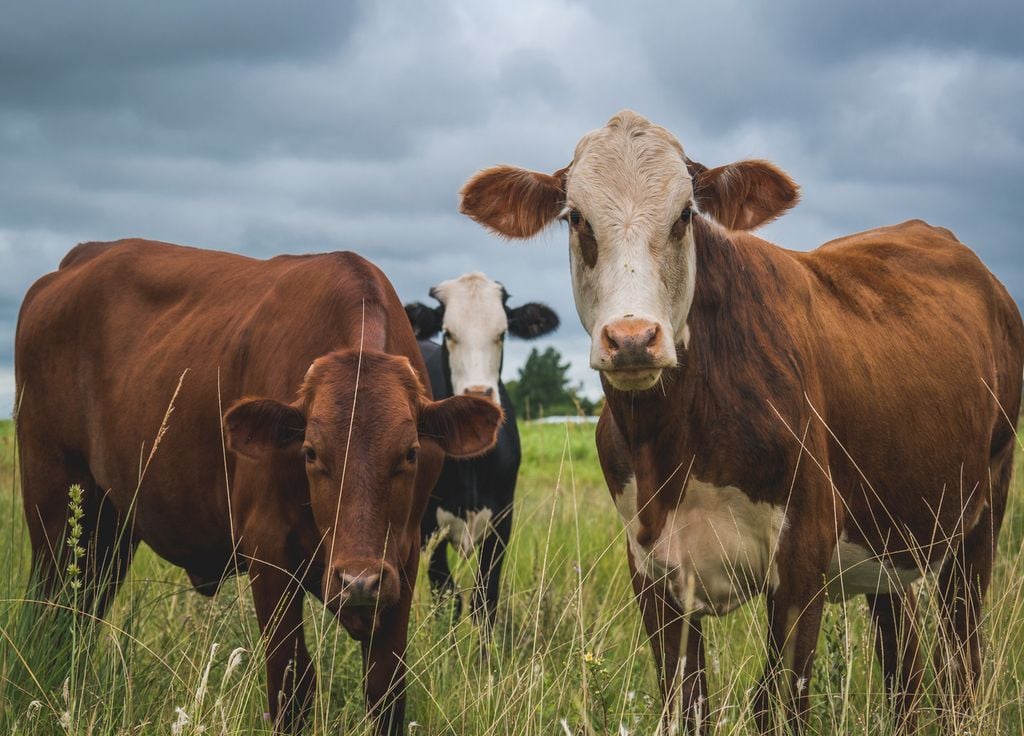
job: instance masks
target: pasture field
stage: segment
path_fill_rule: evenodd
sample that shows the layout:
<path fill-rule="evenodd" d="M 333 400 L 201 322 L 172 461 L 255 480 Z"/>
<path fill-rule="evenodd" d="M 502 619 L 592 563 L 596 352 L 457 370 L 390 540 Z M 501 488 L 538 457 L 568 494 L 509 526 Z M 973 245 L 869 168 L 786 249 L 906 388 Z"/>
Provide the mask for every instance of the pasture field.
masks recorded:
<path fill-rule="evenodd" d="M 515 509 L 515 529 L 507 562 L 499 620 L 491 644 L 483 645 L 479 629 L 466 618 L 453 629 L 431 598 L 422 569 L 412 616 L 409 654 L 408 733 L 413 734 L 651 734 L 657 727 L 660 708 L 652 660 L 634 602 L 626 568 L 624 534 L 598 469 L 592 426 L 522 426 L 524 464 Z M 184 573 L 159 560 L 143 546 L 106 622 L 71 626 L 69 645 L 62 649 L 46 645 L 32 624 L 39 606 L 28 593 L 29 555 L 16 475 L 13 432 L 10 422 L 0 425 L 0 734 L 266 734 L 263 661 L 246 577 L 230 579 L 213 601 L 192 592 Z M 931 684 L 923 709 L 924 732 L 992 735 L 1024 733 L 1024 500 L 1018 472 L 1001 540 L 996 576 L 986 609 L 987 665 L 973 716 L 943 721 L 939 716 L 948 702 Z M 813 684 L 811 733 L 883 736 L 892 732 L 863 598 L 828 607 Z M 713 734 L 754 733 L 750 700 L 763 663 L 764 605 L 756 600 L 730 616 L 706 623 Z M 359 648 L 316 602 L 307 606 L 306 634 L 319 671 L 319 695 L 307 734 L 369 733 L 362 706 Z M 927 646 L 930 652 L 934 617 L 928 580 L 918 585 Z M 472 584 L 472 564 L 458 560 L 453 567 L 464 591 Z"/>

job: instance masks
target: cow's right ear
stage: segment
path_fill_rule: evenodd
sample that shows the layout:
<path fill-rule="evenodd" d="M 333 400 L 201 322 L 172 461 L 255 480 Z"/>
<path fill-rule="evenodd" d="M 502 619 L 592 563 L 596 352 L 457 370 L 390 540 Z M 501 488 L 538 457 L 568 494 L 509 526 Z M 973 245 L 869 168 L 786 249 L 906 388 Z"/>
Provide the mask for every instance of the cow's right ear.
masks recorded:
<path fill-rule="evenodd" d="M 304 438 L 306 422 L 302 411 L 295 406 L 267 398 L 243 398 L 233 404 L 225 413 L 223 421 L 228 450 L 256 461 L 269 452 L 284 448 Z"/>
<path fill-rule="evenodd" d="M 442 328 L 443 318 L 443 307 L 432 308 L 418 302 L 405 305 L 405 311 L 413 328 L 416 338 L 422 340 L 430 339 L 439 333 Z"/>
<path fill-rule="evenodd" d="M 536 234 L 556 219 L 565 207 L 565 179 L 568 168 L 562 169 L 551 175 L 506 165 L 493 167 L 479 172 L 464 185 L 461 191 L 460 212 L 497 234 L 509 238 L 528 238 Z"/>

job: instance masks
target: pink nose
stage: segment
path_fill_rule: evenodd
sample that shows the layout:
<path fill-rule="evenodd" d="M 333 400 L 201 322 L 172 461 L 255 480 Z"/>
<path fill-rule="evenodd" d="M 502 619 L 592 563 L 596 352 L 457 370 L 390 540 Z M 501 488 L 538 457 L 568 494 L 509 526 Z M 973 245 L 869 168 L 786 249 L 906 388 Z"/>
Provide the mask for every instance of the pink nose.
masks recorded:
<path fill-rule="evenodd" d="M 464 391 L 464 395 L 472 396 L 480 398 L 490 399 L 493 397 L 494 391 L 493 387 L 479 385 L 468 386 Z"/>
<path fill-rule="evenodd" d="M 657 351 L 661 330 L 658 324 L 650 320 L 635 318 L 623 318 L 609 323 L 601 330 L 599 344 L 602 360 L 612 368 L 636 368 L 653 366 L 657 358 Z"/>

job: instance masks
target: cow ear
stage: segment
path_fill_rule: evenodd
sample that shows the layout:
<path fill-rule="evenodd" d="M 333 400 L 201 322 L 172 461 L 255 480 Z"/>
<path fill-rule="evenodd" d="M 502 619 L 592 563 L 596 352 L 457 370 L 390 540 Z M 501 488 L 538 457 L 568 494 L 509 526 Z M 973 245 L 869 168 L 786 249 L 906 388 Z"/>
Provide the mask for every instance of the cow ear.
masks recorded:
<path fill-rule="evenodd" d="M 468 181 L 461 190 L 460 212 L 497 234 L 509 238 L 527 238 L 535 235 L 557 218 L 565 206 L 565 178 L 568 168 L 562 169 L 551 175 L 510 166 L 496 166 L 479 172 Z"/>
<path fill-rule="evenodd" d="M 243 398 L 232 405 L 225 414 L 223 421 L 228 450 L 254 460 L 259 459 L 268 453 L 301 441 L 304 437 L 306 422 L 303 413 L 295 406 L 264 398 Z"/>
<path fill-rule="evenodd" d="M 424 340 L 432 338 L 440 332 L 443 320 L 442 311 L 443 307 L 432 308 L 418 302 L 405 305 L 405 310 L 417 339 Z"/>
<path fill-rule="evenodd" d="M 710 169 L 687 159 L 687 165 L 694 182 L 694 196 L 698 209 L 728 229 L 737 230 L 751 230 L 775 219 L 796 204 L 799 199 L 799 187 L 785 172 L 767 161 L 754 160 L 744 161 Z"/>
<path fill-rule="evenodd" d="M 433 440 L 450 456 L 456 458 L 470 458 L 485 453 L 493 447 L 497 439 L 497 434 L 504 417 L 501 407 L 488 400 L 469 396 L 457 396 L 437 401 L 421 400 L 419 414 L 419 436 Z"/>
<path fill-rule="evenodd" d="M 554 331 L 559 326 L 560 321 L 556 313 L 545 304 L 530 302 L 514 308 L 505 308 L 508 320 L 508 330 L 513 336 L 524 339 L 533 339 Z"/>

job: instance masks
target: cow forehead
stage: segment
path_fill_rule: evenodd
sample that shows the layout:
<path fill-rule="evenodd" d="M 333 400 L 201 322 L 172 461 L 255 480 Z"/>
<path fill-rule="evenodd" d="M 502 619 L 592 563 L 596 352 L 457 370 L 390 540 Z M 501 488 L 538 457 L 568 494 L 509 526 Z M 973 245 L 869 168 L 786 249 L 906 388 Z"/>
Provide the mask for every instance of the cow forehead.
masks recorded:
<path fill-rule="evenodd" d="M 490 280 L 482 273 L 474 272 L 440 283 L 431 291 L 432 295 L 444 305 L 444 324 L 448 326 L 492 328 L 500 331 L 507 327 L 507 318 L 504 305 L 505 291 L 500 283 Z"/>
<path fill-rule="evenodd" d="M 632 221 L 672 222 L 678 214 L 674 211 L 692 194 L 692 184 L 681 145 L 667 130 L 630 111 L 624 111 L 612 118 L 606 126 L 588 134 L 578 144 L 567 179 L 567 201 L 569 206 L 581 209 L 596 227 L 628 224 Z"/>

